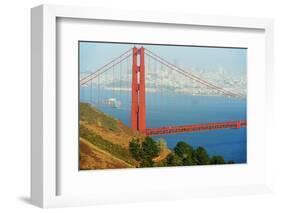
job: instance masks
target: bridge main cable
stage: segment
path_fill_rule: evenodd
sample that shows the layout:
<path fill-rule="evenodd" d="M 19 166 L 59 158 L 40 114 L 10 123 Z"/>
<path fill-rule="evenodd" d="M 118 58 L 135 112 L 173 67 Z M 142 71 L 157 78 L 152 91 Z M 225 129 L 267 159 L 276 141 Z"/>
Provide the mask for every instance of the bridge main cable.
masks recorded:
<path fill-rule="evenodd" d="M 80 80 L 80 85 L 83 85 L 102 74 L 114 66 L 120 63 L 132 55 L 128 54 L 132 49 L 131 47 L 130 49 L 129 49 L 114 59 L 104 65 L 92 73 L 88 75 Z M 125 58 L 122 58 L 123 57 Z M 117 61 L 118 60 L 120 61 Z"/>
<path fill-rule="evenodd" d="M 204 85 L 211 88 L 221 92 L 226 95 L 234 97 L 243 98 L 241 99 L 245 98 L 240 94 L 237 94 L 226 90 L 211 83 L 195 75 L 190 73 L 185 70 L 180 68 L 154 53 L 147 49 L 144 49 L 149 53 L 144 53 L 155 60 L 171 69 L 176 71 L 183 75 Z"/>

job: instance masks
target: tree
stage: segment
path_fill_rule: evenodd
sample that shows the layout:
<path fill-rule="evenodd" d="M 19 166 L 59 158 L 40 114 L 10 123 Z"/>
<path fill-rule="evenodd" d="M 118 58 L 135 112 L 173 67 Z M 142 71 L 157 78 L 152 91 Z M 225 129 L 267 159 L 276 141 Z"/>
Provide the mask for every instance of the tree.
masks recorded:
<path fill-rule="evenodd" d="M 199 147 L 193 152 L 195 153 L 196 163 L 198 165 L 206 165 L 210 163 L 210 160 L 208 155 L 206 151 L 203 147 Z"/>
<path fill-rule="evenodd" d="M 132 156 L 132 157 L 138 161 L 140 160 L 142 150 L 141 152 L 141 146 L 139 142 L 139 141 L 133 139 L 130 143 L 129 145 L 129 149 Z"/>
<path fill-rule="evenodd" d="M 154 163 L 152 159 L 142 159 L 141 163 L 140 164 L 141 167 L 153 167 L 154 165 Z"/>
<path fill-rule="evenodd" d="M 166 165 L 169 166 L 179 166 L 183 165 L 182 159 L 177 155 L 173 153 L 171 153 L 167 156 L 166 161 Z"/>
<path fill-rule="evenodd" d="M 225 164 L 225 161 L 223 157 L 221 156 L 213 156 L 210 161 L 210 164 Z"/>
<path fill-rule="evenodd" d="M 180 143 L 179 141 L 174 149 L 175 154 L 181 158 L 182 160 L 183 165 L 194 165 L 196 164 L 194 154 L 193 148 L 191 146 L 184 142 L 180 141 Z"/>
<path fill-rule="evenodd" d="M 153 158 L 157 157 L 159 154 L 161 149 L 159 143 L 156 143 L 152 138 L 148 137 L 146 137 L 144 141 L 140 142 L 138 141 L 133 139 L 130 143 L 129 147 L 131 155 L 138 161 L 140 162 L 140 166 L 143 167 L 150 167 L 154 166 Z"/>
<path fill-rule="evenodd" d="M 160 149 L 159 144 L 150 137 L 146 137 L 144 141 L 142 143 L 142 158 L 145 159 L 151 159 L 158 156 L 160 152 Z"/>

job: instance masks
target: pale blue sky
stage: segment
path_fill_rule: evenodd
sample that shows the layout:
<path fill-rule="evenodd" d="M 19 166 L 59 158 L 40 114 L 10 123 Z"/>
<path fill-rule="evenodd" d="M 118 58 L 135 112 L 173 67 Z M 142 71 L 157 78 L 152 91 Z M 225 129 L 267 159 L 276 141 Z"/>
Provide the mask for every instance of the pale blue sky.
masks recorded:
<path fill-rule="evenodd" d="M 203 47 L 181 46 L 150 45 L 142 45 L 143 46 L 148 49 L 175 64 L 175 62 L 188 68 L 206 69 L 211 71 L 213 70 L 222 68 L 228 71 L 234 72 L 240 75 L 240 74 L 245 75 L 247 67 L 247 49 L 239 48 L 225 48 Z M 141 45 L 112 43 L 83 42 L 80 42 L 80 73 L 94 71 L 108 62 L 134 46 L 140 47 Z"/>

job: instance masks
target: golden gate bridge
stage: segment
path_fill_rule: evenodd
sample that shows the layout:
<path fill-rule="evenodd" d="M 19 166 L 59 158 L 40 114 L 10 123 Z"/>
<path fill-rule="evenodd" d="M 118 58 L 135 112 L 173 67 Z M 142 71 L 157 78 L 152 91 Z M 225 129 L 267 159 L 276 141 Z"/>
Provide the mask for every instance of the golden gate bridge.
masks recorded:
<path fill-rule="evenodd" d="M 100 99 L 101 93 L 101 86 L 109 82 L 113 85 L 112 88 L 106 88 L 116 93 L 111 96 L 116 96 L 118 92 L 120 93 L 124 87 L 125 81 L 130 75 L 131 81 L 131 85 L 127 86 L 131 93 L 130 102 L 131 129 L 138 131 L 147 136 L 170 134 L 175 134 L 187 132 L 196 132 L 230 128 L 237 129 L 245 127 L 247 126 L 246 120 L 239 120 L 219 122 L 198 123 L 194 124 L 179 125 L 163 126 L 151 128 L 147 128 L 146 114 L 147 106 L 146 93 L 148 89 L 152 92 L 156 92 L 158 89 L 162 93 L 164 93 L 163 88 L 165 77 L 161 76 L 158 69 L 152 68 L 151 69 L 152 63 L 161 65 L 161 70 L 166 69 L 173 75 L 179 75 L 181 81 L 187 82 L 198 85 L 193 87 L 195 89 L 200 89 L 200 86 L 213 91 L 218 95 L 240 99 L 245 99 L 245 97 L 240 93 L 224 89 L 224 88 L 204 79 L 203 78 L 188 71 L 171 62 L 146 48 L 142 47 L 140 48 L 134 47 L 129 49 L 120 55 L 94 71 L 80 77 L 80 87 L 86 86 L 91 87 L 90 92 L 92 93 L 93 89 L 92 88 L 95 87 L 96 99 Z M 180 81 L 174 80 L 175 87 L 179 88 Z M 154 78 L 154 82 L 150 81 L 153 76 Z M 150 77 L 149 82 L 146 82 L 148 77 Z M 152 71 L 153 69 L 155 73 L 148 73 Z M 147 89 L 148 83 L 151 85 Z M 117 74 L 117 66 L 119 69 Z M 109 73 L 110 70 L 114 72 Z M 91 99 L 93 99 L 91 93 Z"/>

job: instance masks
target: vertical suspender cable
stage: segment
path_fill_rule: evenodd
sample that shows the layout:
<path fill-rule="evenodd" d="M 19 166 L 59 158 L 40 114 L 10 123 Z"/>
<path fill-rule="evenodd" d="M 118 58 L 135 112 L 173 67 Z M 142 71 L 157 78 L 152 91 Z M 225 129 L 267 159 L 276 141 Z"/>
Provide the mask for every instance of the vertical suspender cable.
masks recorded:
<path fill-rule="evenodd" d="M 92 88 L 93 90 L 93 82 L 91 79 L 90 84 L 90 89 L 89 87 L 90 91 L 90 101 L 89 101 L 91 105 L 92 105 L 94 101 L 93 99 L 93 95 L 92 92 L 93 94 Z"/>
<path fill-rule="evenodd" d="M 100 94 L 101 96 L 100 91 L 100 74 L 98 77 L 98 106 L 100 103 Z"/>
<path fill-rule="evenodd" d="M 157 108 L 156 105 L 157 101 L 156 97 L 157 98 L 156 92 L 157 92 L 156 88 L 157 76 L 158 64 L 156 61 L 156 65 L 154 71 L 154 92 L 153 90 L 154 94 L 154 109 L 156 113 Z"/>
<path fill-rule="evenodd" d="M 147 69 L 146 71 L 147 75 L 145 75 L 151 77 L 149 76 L 151 76 L 150 60 L 150 57 L 147 57 Z M 147 88 L 147 86 L 146 87 L 147 89 L 147 93 L 148 93 L 147 98 L 147 103 L 148 107 L 146 108 L 150 111 L 151 111 L 150 104 L 151 106 L 150 99 L 150 93 L 149 88 Z M 149 86 L 151 86 L 147 83 L 151 81 L 150 80 L 150 78 L 149 79 L 149 81 L 147 81 L 146 80 L 146 85 L 148 85 Z"/>
<path fill-rule="evenodd" d="M 113 98 L 117 98 L 115 97 L 116 95 L 116 90 L 115 92 L 116 87 L 115 83 L 114 79 L 115 81 L 115 65 L 111 68 L 113 68 L 112 81 L 112 86 L 113 94 Z"/>
<path fill-rule="evenodd" d="M 160 100 L 163 101 L 163 76 L 164 68 L 163 70 L 163 65 L 161 62 L 161 68 L 160 79 L 161 77 L 160 81 L 161 79 L 160 92 Z M 162 106 L 162 103 L 161 104 Z"/>
<path fill-rule="evenodd" d="M 122 65 L 123 62 L 120 62 L 119 69 L 119 97 L 120 105 L 122 103 L 121 100 L 121 91 L 122 87 L 121 89 L 122 84 L 121 79 L 122 81 L 121 77 Z"/>

